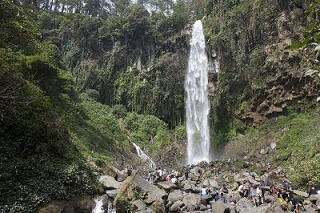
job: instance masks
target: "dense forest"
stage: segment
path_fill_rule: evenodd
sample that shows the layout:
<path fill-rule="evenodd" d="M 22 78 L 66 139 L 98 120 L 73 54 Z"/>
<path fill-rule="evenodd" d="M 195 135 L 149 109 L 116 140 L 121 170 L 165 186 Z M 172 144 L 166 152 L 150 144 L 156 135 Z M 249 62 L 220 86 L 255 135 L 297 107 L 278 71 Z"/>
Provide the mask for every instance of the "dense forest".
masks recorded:
<path fill-rule="evenodd" d="M 243 157 L 242 149 L 234 150 L 238 146 L 256 146 L 259 150 L 261 141 L 279 140 L 277 157 L 269 161 L 285 168 L 292 166 L 287 162 L 293 161 L 295 169 L 289 177 L 298 187 L 303 188 L 320 184 L 319 107 L 320 97 L 320 2 L 316 0 L 153 0 L 49 0 L 0 0 L 0 206 L 0 212 L 34 212 L 42 205 L 54 200 L 66 200 L 85 195 L 95 196 L 104 190 L 97 182 L 97 177 L 106 171 L 111 171 L 113 167 L 128 167 L 136 164 L 139 160 L 131 143 L 136 143 L 149 153 L 160 164 L 173 166 L 184 164 L 186 145 L 184 79 L 188 63 L 189 45 L 192 24 L 197 20 L 203 20 L 208 56 L 210 64 L 209 79 L 211 148 L 216 157 L 224 157 L 221 150 L 228 154 Z M 291 127 L 286 133 L 280 130 Z"/>

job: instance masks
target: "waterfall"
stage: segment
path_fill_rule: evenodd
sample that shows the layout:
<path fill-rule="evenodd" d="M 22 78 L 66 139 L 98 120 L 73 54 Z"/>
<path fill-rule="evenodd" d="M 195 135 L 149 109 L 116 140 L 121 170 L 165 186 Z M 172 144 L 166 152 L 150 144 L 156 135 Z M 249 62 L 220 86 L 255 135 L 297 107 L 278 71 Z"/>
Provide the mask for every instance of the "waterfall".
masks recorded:
<path fill-rule="evenodd" d="M 192 37 L 190 44 L 190 52 L 187 71 L 185 80 L 186 102 L 186 117 L 187 123 L 186 123 L 188 143 L 187 147 L 188 159 L 188 163 L 194 164 L 203 161 L 209 161 L 210 141 L 208 119 L 209 112 L 208 93 L 208 60 L 205 48 L 205 40 L 203 32 L 202 22 L 198 19 L 193 26 Z"/>
<path fill-rule="evenodd" d="M 139 146 L 132 142 L 132 143 L 136 149 L 138 155 L 141 159 L 147 163 L 150 168 L 156 168 L 156 165 L 152 159 L 146 154 L 145 154 Z"/>
<path fill-rule="evenodd" d="M 93 213 L 104 213 L 103 202 L 104 196 L 100 196 L 102 197 L 99 197 L 95 199 L 94 200 L 96 205 L 92 212 Z"/>
<path fill-rule="evenodd" d="M 108 202 L 108 206 L 107 208 L 109 209 L 105 210 L 103 207 L 104 204 L 103 201 L 106 197 L 106 195 L 102 196 L 101 196 L 95 199 L 94 200 L 94 201 L 96 205 L 92 212 L 93 213 L 115 213 L 116 211 L 113 207 L 112 201 L 109 198 Z"/>

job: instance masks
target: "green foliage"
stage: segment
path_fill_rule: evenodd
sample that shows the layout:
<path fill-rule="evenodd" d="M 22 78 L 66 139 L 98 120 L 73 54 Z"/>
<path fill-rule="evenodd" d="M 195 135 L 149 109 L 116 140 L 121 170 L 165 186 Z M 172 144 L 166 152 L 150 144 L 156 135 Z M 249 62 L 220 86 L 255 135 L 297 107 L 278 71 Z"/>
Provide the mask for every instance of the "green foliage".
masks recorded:
<path fill-rule="evenodd" d="M 28 54 L 33 54 L 36 50 L 36 39 L 41 35 L 37 29 L 37 25 L 33 24 L 31 19 L 29 19 L 22 9 L 14 4 L 9 0 L 2 0 L 0 3 L 0 26 L 1 30 L 0 35 L 0 48 L 11 48 L 15 50 L 21 50 Z"/>
<path fill-rule="evenodd" d="M 312 186 L 316 186 L 320 184 L 319 175 L 320 170 L 319 165 L 319 160 L 320 145 L 319 141 L 320 137 L 319 126 L 320 128 L 319 105 L 312 110 L 298 113 L 294 113 L 290 112 L 288 116 L 281 116 L 275 121 L 270 121 L 256 128 L 252 128 L 245 132 L 246 135 L 238 138 L 240 147 L 249 146 L 254 156 L 259 150 L 255 150 L 251 148 L 264 146 L 265 143 L 275 142 L 277 146 L 274 154 L 269 153 L 270 157 L 266 160 L 276 167 L 280 167 L 284 168 L 290 181 L 291 181 L 296 188 L 307 189 Z"/>

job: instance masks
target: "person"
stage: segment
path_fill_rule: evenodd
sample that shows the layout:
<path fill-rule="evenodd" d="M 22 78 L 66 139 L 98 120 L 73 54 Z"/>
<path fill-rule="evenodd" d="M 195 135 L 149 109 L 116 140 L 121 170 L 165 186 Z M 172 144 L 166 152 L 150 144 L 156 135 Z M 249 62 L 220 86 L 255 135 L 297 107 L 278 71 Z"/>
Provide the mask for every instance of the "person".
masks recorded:
<path fill-rule="evenodd" d="M 207 188 L 204 186 L 202 186 L 201 191 L 201 196 L 203 196 L 207 195 Z"/>
<path fill-rule="evenodd" d="M 249 174 L 249 175 L 254 178 L 252 179 L 255 179 L 255 173 L 251 170 Z"/>
<path fill-rule="evenodd" d="M 173 175 L 172 182 L 174 185 L 177 181 L 177 178 L 174 176 Z"/>
<path fill-rule="evenodd" d="M 280 206 L 283 210 L 287 210 L 288 208 L 288 204 L 287 203 L 283 198 L 281 194 L 278 195 L 278 201 L 279 199 Z"/>
<path fill-rule="evenodd" d="M 244 197 L 244 186 L 245 185 L 241 184 L 240 185 L 237 191 L 238 191 L 239 195 L 242 197 Z"/>
<path fill-rule="evenodd" d="M 150 171 L 148 172 L 147 181 L 150 182 L 151 180 L 151 172 Z"/>
<path fill-rule="evenodd" d="M 168 175 L 167 177 L 167 181 L 168 183 L 172 183 L 172 180 L 171 175 Z"/>
<path fill-rule="evenodd" d="M 315 188 L 316 187 L 311 187 L 309 191 L 309 196 L 312 195 L 318 194 L 317 193 L 317 192 Z"/>
<path fill-rule="evenodd" d="M 287 181 L 283 180 L 282 187 L 286 192 L 289 188 L 289 183 Z"/>
<path fill-rule="evenodd" d="M 214 199 L 216 202 L 221 198 L 219 193 L 216 193 L 215 197 L 214 198 Z"/>
<path fill-rule="evenodd" d="M 249 198 L 253 201 L 254 205 L 256 205 L 256 201 L 255 196 L 256 196 L 256 192 L 255 188 L 251 187 L 250 188 L 250 194 Z"/>
<path fill-rule="evenodd" d="M 188 166 L 185 170 L 185 179 L 188 180 L 188 177 L 190 170 Z"/>
<path fill-rule="evenodd" d="M 262 191 L 259 186 L 258 188 L 257 186 L 256 193 L 258 200 L 258 205 L 262 204 L 263 202 L 263 198 Z"/>
<path fill-rule="evenodd" d="M 225 184 L 223 184 L 223 188 L 222 189 L 223 193 L 228 194 L 229 191 L 228 190 Z"/>
<path fill-rule="evenodd" d="M 234 166 L 232 168 L 232 174 L 235 174 L 236 172 L 236 170 Z"/>
<path fill-rule="evenodd" d="M 161 178 L 163 174 L 163 170 L 162 172 L 161 168 L 159 168 L 159 177 Z"/>
<path fill-rule="evenodd" d="M 217 175 L 217 168 L 215 166 L 213 169 L 213 173 L 216 177 Z"/>

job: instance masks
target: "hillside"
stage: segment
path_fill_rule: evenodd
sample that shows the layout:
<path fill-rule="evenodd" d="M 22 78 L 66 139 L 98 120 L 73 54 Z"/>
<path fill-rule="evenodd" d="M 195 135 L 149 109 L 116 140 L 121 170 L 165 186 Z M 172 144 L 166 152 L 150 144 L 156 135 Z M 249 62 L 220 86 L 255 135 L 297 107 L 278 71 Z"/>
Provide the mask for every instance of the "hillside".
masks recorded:
<path fill-rule="evenodd" d="M 93 0 L 81 1 L 22 1 L 0 0 L 0 138 L 0 212 L 35 212 L 39 207 L 54 201 L 76 200 L 84 197 L 89 199 L 103 193 L 106 189 L 97 181 L 101 175 L 118 176 L 118 170 L 133 169 L 144 175 L 149 169 L 137 154 L 134 142 L 156 162 L 157 166 L 169 169 L 180 168 L 186 164 L 187 140 L 184 85 L 193 23 L 197 20 L 202 20 L 209 63 L 210 136 L 212 158 L 224 160 L 230 158 L 244 162 L 253 161 L 257 173 L 267 164 L 272 165 L 272 169 L 279 167 L 287 174 L 287 178 L 300 190 L 320 185 L 319 125 L 320 83 L 319 14 L 320 2 L 305 0 L 284 1 L 272 0 L 224 1 L 216 0 L 138 1 L 134 3 L 128 0 L 112 1 Z M 277 145 L 275 151 L 269 148 L 273 142 Z"/>

